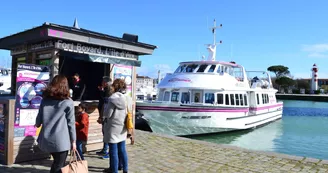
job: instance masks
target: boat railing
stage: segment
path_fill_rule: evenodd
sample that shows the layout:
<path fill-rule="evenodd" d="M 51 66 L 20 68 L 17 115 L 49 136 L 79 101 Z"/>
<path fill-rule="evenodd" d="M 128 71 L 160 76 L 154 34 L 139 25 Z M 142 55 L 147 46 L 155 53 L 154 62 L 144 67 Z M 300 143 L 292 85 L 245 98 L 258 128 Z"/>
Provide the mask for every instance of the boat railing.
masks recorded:
<path fill-rule="evenodd" d="M 250 87 L 260 87 L 264 89 L 267 89 L 272 88 L 272 83 L 271 78 L 268 72 L 264 71 L 246 71 L 246 72 Z M 256 86 L 253 85 L 255 82 Z"/>

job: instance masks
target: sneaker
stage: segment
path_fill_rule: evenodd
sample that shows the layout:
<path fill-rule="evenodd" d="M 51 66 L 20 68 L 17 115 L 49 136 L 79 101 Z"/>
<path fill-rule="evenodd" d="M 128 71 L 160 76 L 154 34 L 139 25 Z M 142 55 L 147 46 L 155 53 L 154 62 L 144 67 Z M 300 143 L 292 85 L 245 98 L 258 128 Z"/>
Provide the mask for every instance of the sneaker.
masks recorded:
<path fill-rule="evenodd" d="M 109 159 L 109 154 L 105 154 L 102 158 L 103 159 Z"/>
<path fill-rule="evenodd" d="M 95 153 L 98 155 L 106 155 L 108 153 L 106 153 L 102 150 L 98 152 Z"/>

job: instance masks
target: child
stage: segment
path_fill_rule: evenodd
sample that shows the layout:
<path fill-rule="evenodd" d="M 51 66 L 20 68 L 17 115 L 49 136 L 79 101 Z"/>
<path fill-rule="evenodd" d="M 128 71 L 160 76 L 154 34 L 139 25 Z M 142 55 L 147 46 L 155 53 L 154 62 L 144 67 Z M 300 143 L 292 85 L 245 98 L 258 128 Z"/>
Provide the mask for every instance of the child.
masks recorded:
<path fill-rule="evenodd" d="M 77 150 L 82 160 L 84 160 L 83 152 L 83 144 L 85 144 L 87 140 L 88 135 L 89 119 L 89 115 L 85 112 L 86 110 L 86 105 L 82 103 L 77 107 L 77 112 L 76 121 L 75 126 L 76 124 L 76 133 L 77 141 L 76 139 Z"/>

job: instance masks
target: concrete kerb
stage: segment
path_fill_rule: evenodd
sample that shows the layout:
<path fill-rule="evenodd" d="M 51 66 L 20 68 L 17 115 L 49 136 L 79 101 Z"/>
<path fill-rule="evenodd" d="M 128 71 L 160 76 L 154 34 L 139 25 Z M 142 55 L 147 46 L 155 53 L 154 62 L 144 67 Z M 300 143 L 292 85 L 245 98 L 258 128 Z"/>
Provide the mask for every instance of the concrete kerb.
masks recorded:
<path fill-rule="evenodd" d="M 314 158 L 298 156 L 291 155 L 279 153 L 264 151 L 258 151 L 242 148 L 225 144 L 218 144 L 205 141 L 196 140 L 183 137 L 175 136 L 168 135 L 155 133 L 151 132 L 147 132 L 138 130 L 137 129 L 138 133 L 148 133 L 151 135 L 158 136 L 175 140 L 186 141 L 205 145 L 213 147 L 220 147 L 220 148 L 236 150 L 245 152 L 249 153 L 253 153 L 261 155 L 265 155 L 271 157 L 279 157 L 279 158 L 292 160 L 299 161 L 303 161 L 312 163 L 317 164 L 319 163 L 328 164 L 328 160 L 323 160 Z"/>

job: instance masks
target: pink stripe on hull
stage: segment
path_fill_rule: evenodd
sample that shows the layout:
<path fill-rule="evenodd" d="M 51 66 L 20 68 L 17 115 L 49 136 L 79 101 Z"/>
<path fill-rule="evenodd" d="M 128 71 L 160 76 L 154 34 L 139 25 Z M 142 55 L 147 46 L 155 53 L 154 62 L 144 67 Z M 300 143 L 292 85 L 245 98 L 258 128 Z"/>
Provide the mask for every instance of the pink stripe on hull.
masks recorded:
<path fill-rule="evenodd" d="M 256 111 L 268 109 L 273 108 L 280 107 L 284 105 L 281 103 L 278 104 L 272 105 L 260 107 L 250 108 L 250 110 L 255 110 Z"/>
<path fill-rule="evenodd" d="M 202 108 L 189 108 L 171 107 L 167 107 L 149 106 L 137 106 L 137 109 L 140 110 L 152 110 L 167 111 L 171 111 L 188 112 L 248 112 L 249 110 L 248 108 L 236 109 L 218 109 L 208 108 L 210 109 Z"/>

